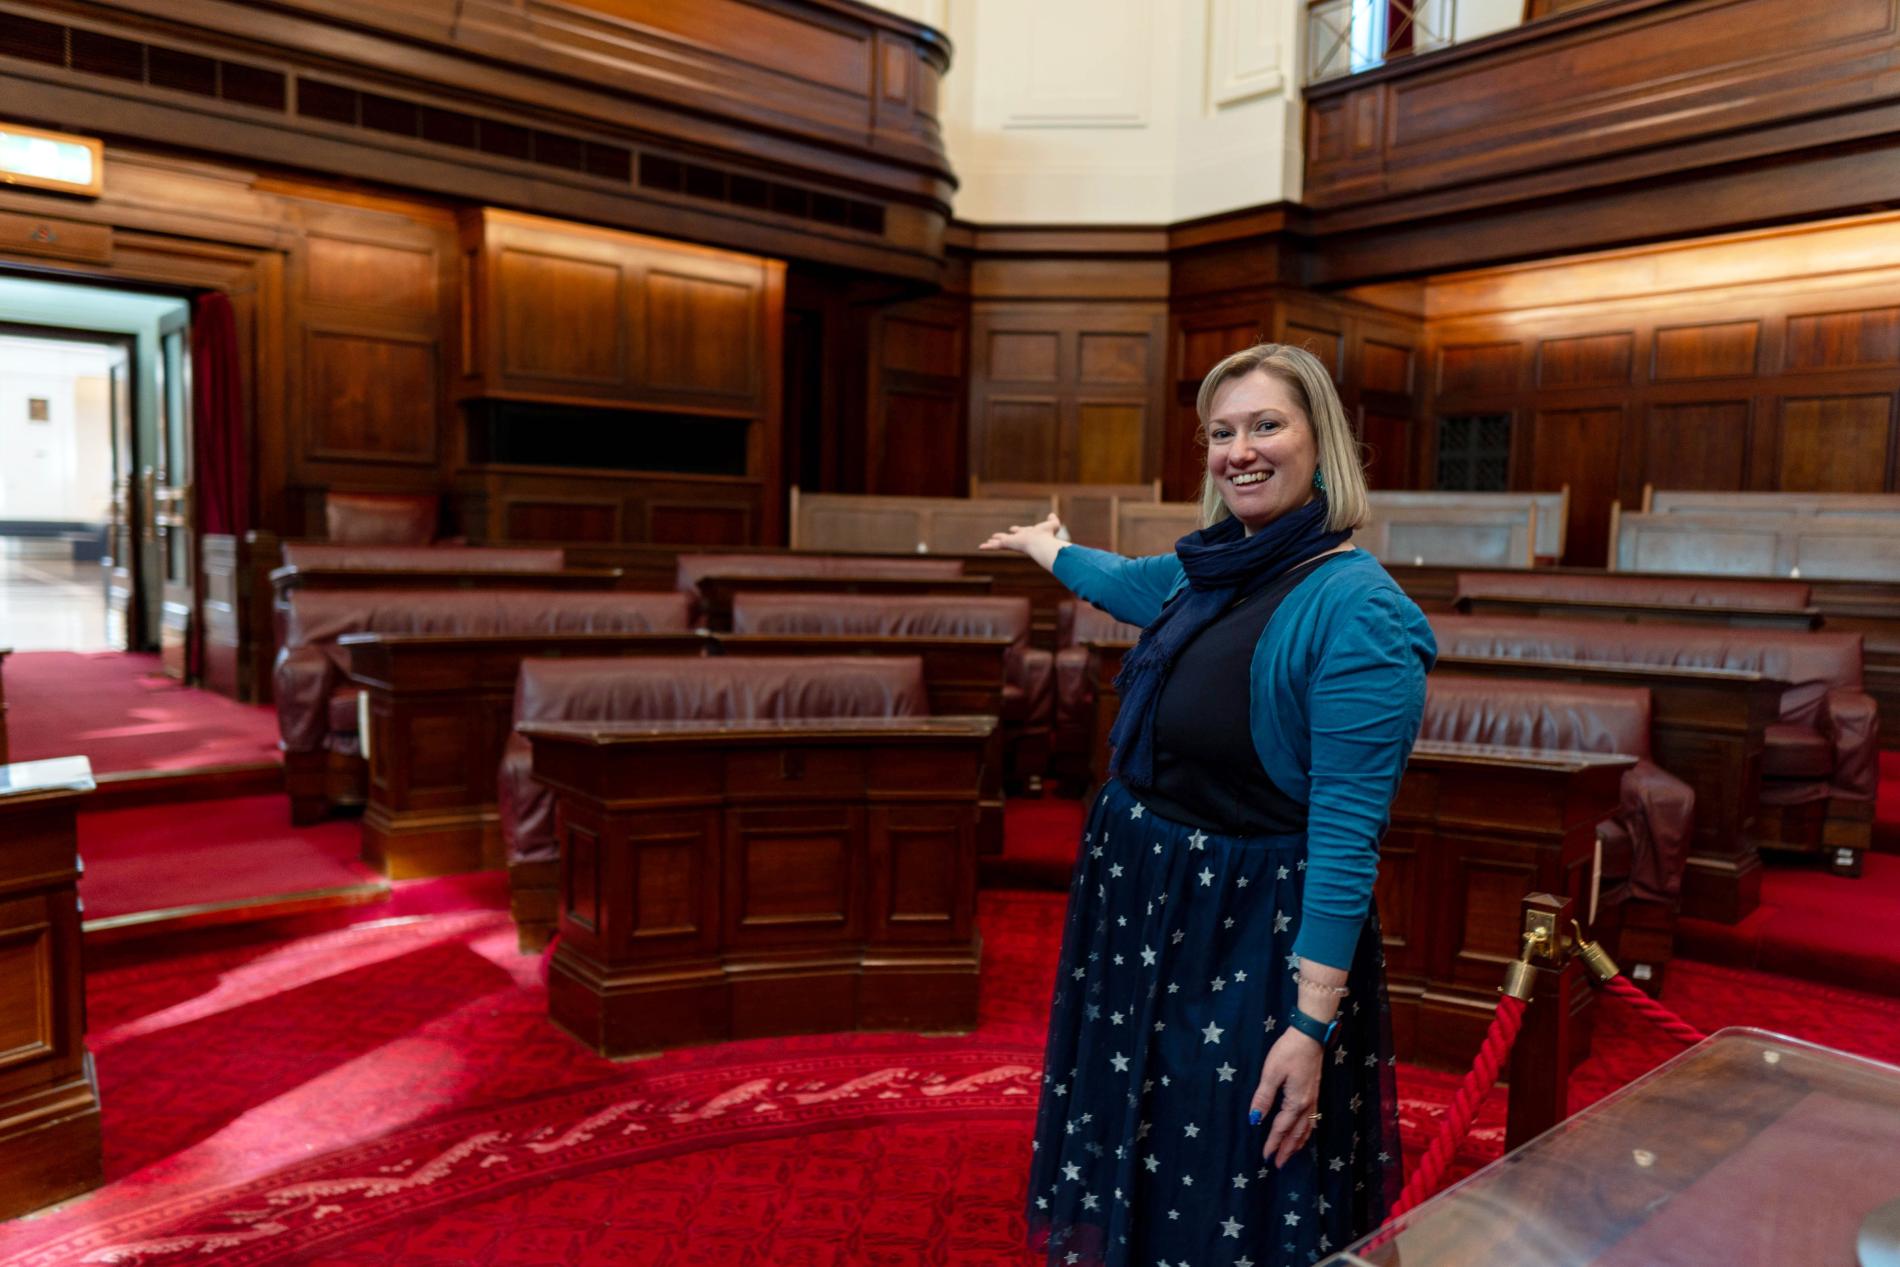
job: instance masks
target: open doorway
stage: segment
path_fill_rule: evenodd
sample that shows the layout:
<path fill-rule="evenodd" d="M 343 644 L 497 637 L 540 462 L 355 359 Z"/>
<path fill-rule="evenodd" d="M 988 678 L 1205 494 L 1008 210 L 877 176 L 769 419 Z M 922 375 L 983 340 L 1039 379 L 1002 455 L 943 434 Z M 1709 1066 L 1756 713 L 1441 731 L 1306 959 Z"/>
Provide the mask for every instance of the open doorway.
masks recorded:
<path fill-rule="evenodd" d="M 164 651 L 166 670 L 182 674 L 193 565 L 189 526 L 190 445 L 188 303 L 180 298 L 0 275 L 0 645 L 17 650 Z"/>

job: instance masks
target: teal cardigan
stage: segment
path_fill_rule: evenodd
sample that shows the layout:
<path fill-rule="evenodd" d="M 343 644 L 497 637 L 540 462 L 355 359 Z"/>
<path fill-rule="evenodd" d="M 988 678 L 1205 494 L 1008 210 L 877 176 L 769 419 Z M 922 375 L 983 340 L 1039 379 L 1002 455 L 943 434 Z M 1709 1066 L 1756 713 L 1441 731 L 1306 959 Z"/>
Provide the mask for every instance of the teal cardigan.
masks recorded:
<path fill-rule="evenodd" d="M 1369 553 L 1355 551 L 1321 567 L 1294 587 L 1271 617 L 1253 653 L 1250 675 L 1250 727 L 1256 754 L 1277 787 L 1309 808 L 1305 893 L 1294 953 L 1323 965 L 1349 968 L 1370 904 L 1377 869 L 1378 843 L 1420 725 L 1425 701 L 1425 677 L 1436 657 L 1436 644 L 1425 616 Z M 1123 621 L 1145 627 L 1158 617 L 1166 600 L 1187 583 L 1176 555 L 1131 558 L 1071 544 L 1058 552 L 1053 565 L 1054 576 L 1076 595 Z"/>

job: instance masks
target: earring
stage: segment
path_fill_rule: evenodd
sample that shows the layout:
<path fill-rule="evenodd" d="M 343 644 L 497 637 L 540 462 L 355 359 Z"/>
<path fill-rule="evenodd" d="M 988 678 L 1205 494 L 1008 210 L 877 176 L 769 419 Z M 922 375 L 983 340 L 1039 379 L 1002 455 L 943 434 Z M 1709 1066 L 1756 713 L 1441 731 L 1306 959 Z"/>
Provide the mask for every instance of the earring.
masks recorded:
<path fill-rule="evenodd" d="M 1322 493 L 1326 492 L 1326 485 L 1321 471 L 1316 467 L 1313 479 L 1313 487 L 1318 491 Z"/>

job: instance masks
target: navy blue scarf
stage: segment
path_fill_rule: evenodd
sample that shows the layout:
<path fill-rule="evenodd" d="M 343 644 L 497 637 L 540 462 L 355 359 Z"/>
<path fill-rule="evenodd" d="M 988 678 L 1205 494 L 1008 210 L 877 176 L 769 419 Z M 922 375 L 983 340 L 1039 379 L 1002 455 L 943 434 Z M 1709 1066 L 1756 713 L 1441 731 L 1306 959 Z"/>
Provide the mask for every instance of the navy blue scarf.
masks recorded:
<path fill-rule="evenodd" d="M 1116 773 L 1137 789 L 1153 786 L 1153 729 L 1161 688 L 1181 651 L 1240 595 L 1270 583 L 1296 565 L 1347 541 L 1352 533 L 1326 529 L 1327 503 L 1323 494 L 1301 508 L 1278 517 L 1248 537 L 1241 522 L 1231 516 L 1210 527 L 1184 536 L 1175 546 L 1189 583 L 1142 633 L 1137 645 L 1127 656 L 1115 682 L 1122 701 L 1110 735 Z"/>

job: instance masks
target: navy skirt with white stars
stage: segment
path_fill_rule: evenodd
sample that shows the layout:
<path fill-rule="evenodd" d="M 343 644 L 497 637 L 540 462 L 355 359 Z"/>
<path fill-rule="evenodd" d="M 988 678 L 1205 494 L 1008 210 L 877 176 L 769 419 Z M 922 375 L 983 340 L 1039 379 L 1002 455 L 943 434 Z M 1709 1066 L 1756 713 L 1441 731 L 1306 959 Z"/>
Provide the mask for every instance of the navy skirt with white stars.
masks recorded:
<path fill-rule="evenodd" d="M 1292 948 L 1299 925 L 1305 866 L 1305 836 L 1214 836 L 1157 816 L 1117 781 L 1109 782 L 1092 806 L 1074 876 L 1052 1005 L 1032 1157 L 1027 1210 L 1031 1246 L 1062 1267 L 1303 1267 L 1382 1223 L 1401 1183 L 1393 1057 L 1376 916 L 1369 917 L 1354 957 L 1338 1030 L 1325 1056 L 1314 1135 L 1281 1170 L 1262 1157 L 1273 1115 L 1254 1127 L 1247 1116 L 1266 1054 L 1296 1002 Z"/>

